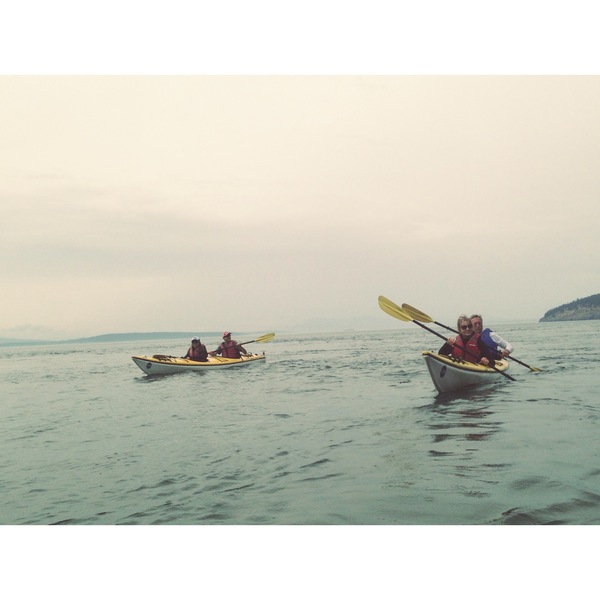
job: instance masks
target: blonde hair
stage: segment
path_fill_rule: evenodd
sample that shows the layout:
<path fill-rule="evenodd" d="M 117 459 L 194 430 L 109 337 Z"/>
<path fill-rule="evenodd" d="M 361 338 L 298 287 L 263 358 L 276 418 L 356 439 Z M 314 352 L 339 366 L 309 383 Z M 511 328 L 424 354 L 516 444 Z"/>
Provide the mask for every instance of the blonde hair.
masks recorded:
<path fill-rule="evenodd" d="M 464 314 L 462 314 L 458 317 L 457 322 L 457 327 L 460 332 L 461 324 L 461 323 L 466 322 L 470 323 L 472 326 L 471 319 Z"/>

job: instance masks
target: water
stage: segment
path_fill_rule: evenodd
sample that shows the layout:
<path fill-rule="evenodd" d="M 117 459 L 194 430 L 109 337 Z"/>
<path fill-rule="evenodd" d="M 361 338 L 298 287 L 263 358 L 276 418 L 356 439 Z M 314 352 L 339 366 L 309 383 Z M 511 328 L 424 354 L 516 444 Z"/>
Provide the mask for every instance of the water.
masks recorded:
<path fill-rule="evenodd" d="M 437 396 L 420 352 L 440 347 L 442 341 L 414 325 L 400 323 L 397 329 L 379 332 L 350 331 L 332 334 L 279 335 L 272 343 L 248 345 L 248 350 L 267 352 L 267 361 L 242 368 L 149 378 L 131 360 L 131 354 L 184 354 L 188 340 L 6 348 L 0 349 L 0 524 L 88 524 L 287 525 L 600 524 L 600 406 L 597 393 L 600 321 L 572 323 L 522 323 L 499 326 L 498 331 L 516 346 L 515 357 L 544 370 L 537 374 L 513 362 L 510 371 L 517 380 L 448 396 Z"/>

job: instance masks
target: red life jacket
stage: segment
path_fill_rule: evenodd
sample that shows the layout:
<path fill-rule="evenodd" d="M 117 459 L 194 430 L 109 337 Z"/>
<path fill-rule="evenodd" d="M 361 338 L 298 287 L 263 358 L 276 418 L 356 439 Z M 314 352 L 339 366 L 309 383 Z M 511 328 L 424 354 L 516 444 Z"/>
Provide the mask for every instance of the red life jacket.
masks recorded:
<path fill-rule="evenodd" d="M 195 361 L 202 362 L 207 361 L 207 351 L 205 346 L 201 344 L 198 344 L 196 349 L 193 344 L 188 351 L 188 355 L 190 359 Z"/>
<path fill-rule="evenodd" d="M 241 355 L 239 351 L 236 346 L 236 342 L 233 340 L 229 340 L 229 342 L 223 342 L 220 346 L 222 352 L 222 356 L 226 358 L 240 358 Z"/>
<path fill-rule="evenodd" d="M 481 334 L 473 334 L 471 338 L 467 342 L 466 347 L 461 336 L 459 335 L 453 347 L 451 355 L 455 358 L 459 358 L 469 362 L 478 363 L 481 356 L 481 351 L 478 346 L 478 341 Z"/>

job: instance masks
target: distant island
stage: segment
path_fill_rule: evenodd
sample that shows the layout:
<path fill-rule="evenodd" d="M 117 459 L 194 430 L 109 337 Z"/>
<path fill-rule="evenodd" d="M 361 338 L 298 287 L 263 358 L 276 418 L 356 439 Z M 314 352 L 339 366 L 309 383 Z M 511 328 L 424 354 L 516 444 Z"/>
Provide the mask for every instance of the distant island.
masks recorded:
<path fill-rule="evenodd" d="M 540 319 L 540 322 L 571 321 L 578 320 L 593 320 L 600 319 L 600 294 L 596 294 L 591 296 L 568 303 L 552 309 L 546 312 L 544 316 Z"/>

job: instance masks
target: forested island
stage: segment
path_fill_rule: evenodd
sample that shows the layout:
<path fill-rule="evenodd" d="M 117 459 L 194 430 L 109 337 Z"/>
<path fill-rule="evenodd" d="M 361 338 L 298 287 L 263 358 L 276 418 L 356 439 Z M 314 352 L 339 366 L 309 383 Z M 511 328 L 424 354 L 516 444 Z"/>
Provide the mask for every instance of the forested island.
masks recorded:
<path fill-rule="evenodd" d="M 591 296 L 568 303 L 552 309 L 546 312 L 544 316 L 540 319 L 540 322 L 569 321 L 580 320 L 591 320 L 600 319 L 600 294 L 596 294 Z"/>

